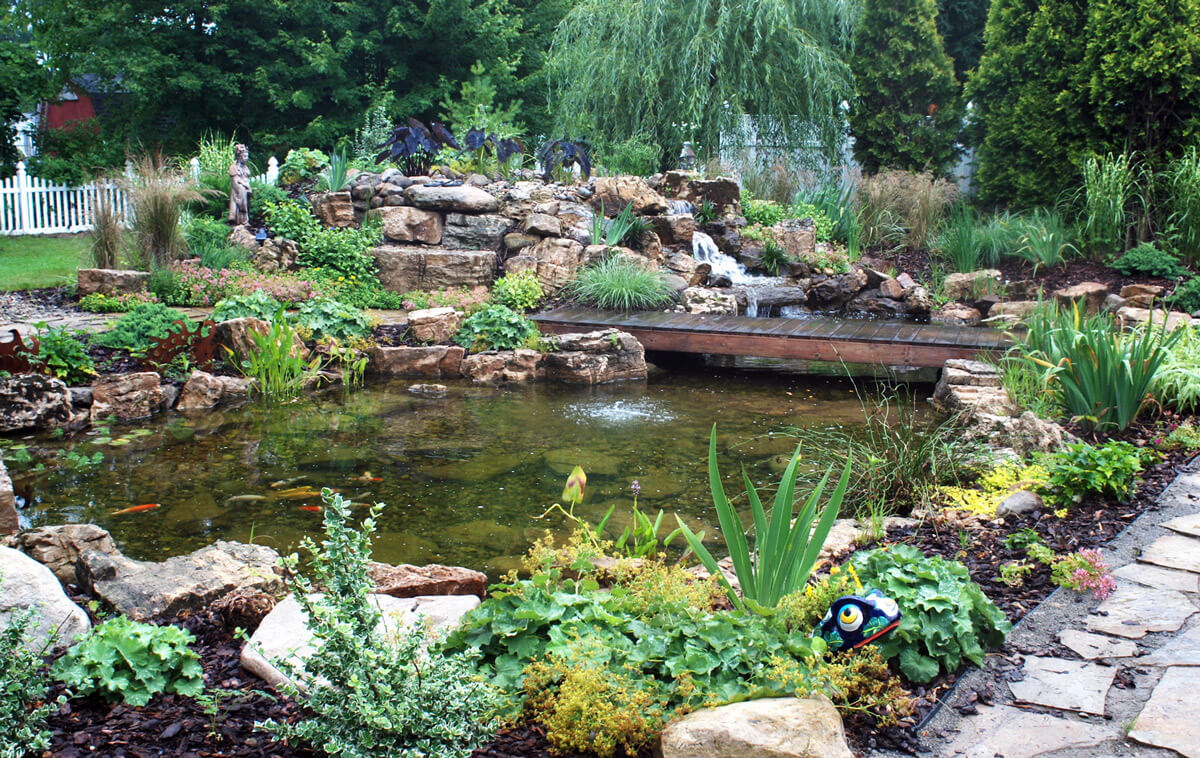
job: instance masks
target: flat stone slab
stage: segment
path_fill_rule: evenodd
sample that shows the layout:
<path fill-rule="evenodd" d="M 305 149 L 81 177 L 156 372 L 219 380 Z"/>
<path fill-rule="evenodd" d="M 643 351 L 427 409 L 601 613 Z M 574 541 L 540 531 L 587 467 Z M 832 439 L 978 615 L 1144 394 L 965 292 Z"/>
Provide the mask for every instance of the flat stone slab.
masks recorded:
<path fill-rule="evenodd" d="M 1171 666 L 1200 666 L 1200 626 L 1193 627 L 1169 641 L 1153 653 L 1137 660 L 1138 665 Z M 1200 742 L 1200 732 L 1196 738 Z"/>
<path fill-rule="evenodd" d="M 1200 573 L 1200 540 L 1180 535 L 1169 535 L 1158 539 L 1143 551 L 1138 560 L 1168 568 Z"/>
<path fill-rule="evenodd" d="M 1200 514 L 1192 514 L 1192 515 L 1175 518 L 1160 525 L 1161 526 L 1184 535 L 1195 537 L 1200 537 Z"/>
<path fill-rule="evenodd" d="M 1174 632 L 1181 628 L 1184 622 L 1198 610 L 1186 594 L 1177 591 L 1152 589 L 1134 584 L 1118 583 L 1118 589 L 1098 607 L 1097 614 L 1088 616 L 1087 625 L 1089 631 L 1106 633 L 1138 640 L 1150 632 Z"/>
<path fill-rule="evenodd" d="M 299 666 L 313 653 L 312 634 L 307 625 L 307 615 L 293 595 L 289 595 L 266 616 L 242 650 L 241 663 L 246 670 L 275 687 L 292 680 L 273 662 L 288 661 Z M 466 613 L 480 604 L 479 598 L 473 595 L 433 596 L 398 598 L 386 595 L 372 594 L 369 598 L 382 615 L 379 629 L 385 636 L 395 634 L 415 622 L 417 617 L 424 617 L 426 627 L 431 633 L 453 628 Z"/>
<path fill-rule="evenodd" d="M 1009 685 L 1015 698 L 1021 701 L 1065 710 L 1105 715 L 1105 698 L 1116 672 L 1114 667 L 1056 658 L 1031 657 L 1025 660 L 1024 666 L 1025 678 Z"/>
<path fill-rule="evenodd" d="M 1189 758 L 1200 758 L 1200 725 L 1196 713 L 1197 693 L 1200 689 L 1200 667 L 1173 667 L 1167 669 L 1142 711 L 1134 722 L 1134 727 L 1128 734 L 1129 738 L 1145 744 L 1171 749 Z"/>
<path fill-rule="evenodd" d="M 1180 571 L 1142 563 L 1127 564 L 1112 573 L 1116 578 L 1137 583 L 1151 588 L 1195 593 L 1200 591 L 1200 575 L 1184 571 Z"/>
<path fill-rule="evenodd" d="M 1007 706 L 979 707 L 978 715 L 962 720 L 963 728 L 950 746 L 948 754 L 965 758 L 993 758 L 999 754 L 1007 758 L 1033 758 L 1063 750 L 1090 748 L 1121 737 L 1119 730 L 1109 722 L 1094 722 L 1060 717 Z"/>
<path fill-rule="evenodd" d="M 1083 658 L 1088 659 L 1131 657 L 1137 654 L 1137 644 L 1127 640 L 1117 640 L 1105 635 L 1099 635 L 1072 629 L 1060 631 L 1059 636 L 1060 642 Z"/>

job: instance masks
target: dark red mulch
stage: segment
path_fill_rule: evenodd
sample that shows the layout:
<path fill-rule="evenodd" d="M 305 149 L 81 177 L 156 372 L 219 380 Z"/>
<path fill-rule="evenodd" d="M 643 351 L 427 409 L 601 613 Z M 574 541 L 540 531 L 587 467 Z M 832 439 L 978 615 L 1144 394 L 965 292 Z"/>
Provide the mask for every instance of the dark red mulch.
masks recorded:
<path fill-rule="evenodd" d="M 1100 263 L 1084 259 L 1071 260 L 1060 266 L 1040 269 L 1035 277 L 1032 264 L 1020 259 L 1005 258 L 997 267 L 1001 272 L 1003 281 L 1008 282 L 1035 280 L 1040 284 L 1047 295 L 1055 290 L 1084 282 L 1098 282 L 1106 285 L 1111 291 L 1118 292 L 1123 286 L 1131 284 L 1146 284 L 1164 286 L 1170 292 L 1177 283 L 1173 280 L 1142 276 L 1126 276 Z M 871 252 L 870 257 L 893 266 L 899 271 L 907 272 L 919 282 L 930 282 L 932 263 L 929 251 L 905 249 L 891 253 Z"/>
<path fill-rule="evenodd" d="M 204 758 L 211 756 L 242 758 L 313 756 L 313 752 L 274 741 L 268 734 L 254 730 L 254 722 L 268 719 L 295 720 L 301 709 L 291 700 L 259 693 L 266 685 L 242 671 L 239 660 L 242 643 L 209 612 L 168 620 L 191 631 L 198 638 L 192 647 L 201 657 L 206 687 L 243 691 L 245 696 L 223 699 L 213 732 L 211 722 L 196 699 L 172 695 L 158 695 L 142 708 L 108 703 L 96 696 L 71 700 L 47 722 L 52 732 L 52 744 L 45 756 L 76 758 L 84 756 L 112 756 L 116 758 L 157 758 L 161 756 Z M 64 689 L 56 682 L 50 696 L 55 699 Z"/>

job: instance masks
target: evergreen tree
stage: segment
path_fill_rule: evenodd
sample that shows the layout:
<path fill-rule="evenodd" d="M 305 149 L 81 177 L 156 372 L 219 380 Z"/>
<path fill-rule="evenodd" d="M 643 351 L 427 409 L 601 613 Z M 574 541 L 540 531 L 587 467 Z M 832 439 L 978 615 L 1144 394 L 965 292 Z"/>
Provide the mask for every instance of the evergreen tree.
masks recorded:
<path fill-rule="evenodd" d="M 1085 46 L 1083 37 L 1087 0 L 993 0 L 985 32 L 985 50 L 976 73 L 966 88 L 974 108 L 971 116 L 977 150 L 976 184 L 983 201 L 1020 208 L 1052 204 L 1078 180 L 1077 167 L 1088 147 L 1087 132 L 1094 116 L 1079 80 Z"/>
<path fill-rule="evenodd" d="M 795 148 L 816 142 L 827 156 L 835 156 L 845 136 L 840 103 L 851 95 L 852 79 L 841 49 L 853 24 L 854 0 L 831 0 L 815 3 L 804 0 L 700 0 L 684 3 L 673 0 L 580 0 L 558 26 L 550 52 L 548 70 L 557 136 L 583 137 L 611 146 L 636 136 L 657 145 L 668 154 L 677 155 L 683 141 L 691 140 L 703 156 L 715 155 L 722 135 L 741 127 L 744 113 L 754 117 L 757 129 L 776 145 Z"/>
<path fill-rule="evenodd" d="M 934 0 L 865 0 L 863 14 L 854 37 L 854 52 L 851 60 L 857 91 L 850 117 L 856 161 L 868 172 L 892 168 L 945 173 L 951 166 L 956 155 L 955 142 L 962 123 L 959 87 L 936 24 L 937 8 Z"/>
<path fill-rule="evenodd" d="M 983 34 L 988 12 L 989 0 L 939 0 L 937 22 L 939 32 L 942 36 L 946 52 L 953 60 L 956 77 L 961 84 L 967 81 L 967 73 L 977 66 L 983 51 Z"/>

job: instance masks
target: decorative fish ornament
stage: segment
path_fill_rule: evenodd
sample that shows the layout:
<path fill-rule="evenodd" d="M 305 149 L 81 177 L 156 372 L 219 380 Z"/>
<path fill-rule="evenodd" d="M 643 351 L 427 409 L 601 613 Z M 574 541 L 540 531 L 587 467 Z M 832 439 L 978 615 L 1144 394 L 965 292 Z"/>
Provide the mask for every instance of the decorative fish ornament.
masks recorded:
<path fill-rule="evenodd" d="M 896 602 L 875 588 L 862 595 L 851 595 L 837 598 L 812 634 L 825 640 L 831 652 L 846 649 L 857 649 L 893 630 L 900 624 L 901 612 Z"/>

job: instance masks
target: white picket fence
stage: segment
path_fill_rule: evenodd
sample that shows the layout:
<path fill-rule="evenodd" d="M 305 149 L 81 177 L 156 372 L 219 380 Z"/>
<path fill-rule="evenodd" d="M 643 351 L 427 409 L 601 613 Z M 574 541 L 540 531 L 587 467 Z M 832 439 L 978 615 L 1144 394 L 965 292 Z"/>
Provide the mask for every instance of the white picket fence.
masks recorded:
<path fill-rule="evenodd" d="M 18 162 L 14 176 L 0 180 L 0 235 L 36 235 L 85 232 L 93 228 L 95 210 L 104 202 L 119 211 L 126 224 L 132 220 L 132 208 L 125 192 L 113 181 L 100 181 L 77 187 L 56 184 L 29 175 L 23 162 Z M 271 156 L 266 173 L 252 177 L 250 182 L 275 184 L 279 173 L 278 160 Z M 190 166 L 193 175 L 198 178 L 200 171 L 199 161 L 193 157 Z M 126 163 L 125 176 L 133 176 L 133 165 Z"/>

